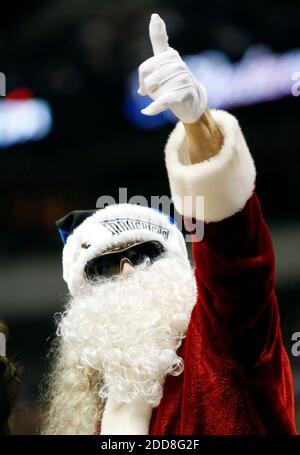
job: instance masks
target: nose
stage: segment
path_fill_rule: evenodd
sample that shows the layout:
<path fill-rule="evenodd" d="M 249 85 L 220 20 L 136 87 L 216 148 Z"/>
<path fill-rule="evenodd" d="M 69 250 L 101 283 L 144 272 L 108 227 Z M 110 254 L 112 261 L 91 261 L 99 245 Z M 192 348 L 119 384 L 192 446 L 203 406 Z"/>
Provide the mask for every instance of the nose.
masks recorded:
<path fill-rule="evenodd" d="M 123 276 L 127 276 L 134 271 L 134 267 L 128 258 L 123 258 L 120 263 L 120 274 Z"/>

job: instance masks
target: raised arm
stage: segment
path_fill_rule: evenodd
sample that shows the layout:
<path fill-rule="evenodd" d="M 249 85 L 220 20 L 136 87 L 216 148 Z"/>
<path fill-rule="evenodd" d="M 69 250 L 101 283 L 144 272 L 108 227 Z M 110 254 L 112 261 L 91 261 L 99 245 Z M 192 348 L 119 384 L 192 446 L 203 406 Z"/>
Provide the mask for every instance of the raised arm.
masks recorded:
<path fill-rule="evenodd" d="M 204 196 L 204 217 L 205 227 L 203 240 L 192 243 L 199 297 L 198 307 L 202 317 L 214 322 L 214 330 L 226 330 L 237 348 L 236 356 L 243 356 L 248 362 L 254 362 L 269 354 L 277 343 L 281 343 L 277 303 L 274 291 L 274 258 L 271 239 L 254 189 L 256 173 L 254 163 L 237 120 L 227 112 L 207 109 L 206 90 L 195 78 L 177 52 L 169 46 L 164 21 L 157 15 L 151 15 L 150 34 L 154 56 L 145 61 L 139 68 L 140 85 L 139 94 L 148 95 L 154 100 L 142 113 L 152 116 L 170 107 L 179 120 L 166 145 L 166 162 L 172 196 L 180 197 L 189 196 L 193 198 Z M 175 207 L 186 217 L 184 207 Z"/>
<path fill-rule="evenodd" d="M 294 401 L 291 370 L 287 354 L 282 343 L 278 306 L 274 290 L 274 256 L 270 234 L 263 217 L 259 201 L 254 191 L 256 172 L 253 160 L 237 120 L 225 111 L 207 109 L 205 89 L 196 79 L 174 49 L 169 48 L 165 25 L 158 15 L 153 15 L 150 24 L 150 34 L 154 55 L 140 66 L 140 94 L 148 94 L 154 101 L 142 112 L 151 116 L 169 107 L 179 120 L 169 138 L 165 149 L 166 163 L 172 196 L 177 209 L 191 224 L 191 218 L 199 216 L 196 205 L 197 196 L 203 196 L 205 207 L 200 217 L 204 223 L 204 236 L 200 242 L 196 232 L 193 244 L 193 252 L 198 290 L 198 298 L 193 310 L 188 331 L 192 334 L 185 355 L 198 351 L 204 371 L 209 371 L 209 381 L 222 390 L 222 374 L 214 374 L 222 368 L 230 372 L 231 385 L 245 384 L 245 399 L 253 399 L 266 427 L 272 433 L 282 432 L 295 433 Z M 195 202 L 188 208 L 178 202 L 185 195 Z"/>

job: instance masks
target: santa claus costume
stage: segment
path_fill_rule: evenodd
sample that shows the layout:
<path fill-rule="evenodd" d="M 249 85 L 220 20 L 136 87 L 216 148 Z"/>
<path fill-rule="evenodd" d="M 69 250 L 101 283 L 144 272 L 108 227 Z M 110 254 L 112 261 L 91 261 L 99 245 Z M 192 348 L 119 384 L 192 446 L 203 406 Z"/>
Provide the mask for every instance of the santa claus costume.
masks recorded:
<path fill-rule="evenodd" d="M 115 205 L 91 212 L 74 212 L 58 222 L 65 243 L 63 257 L 64 276 L 71 296 L 58 325 L 59 345 L 48 392 L 50 406 L 43 430 L 44 434 L 148 434 L 152 435 L 241 434 L 295 434 L 294 396 L 290 364 L 282 341 L 279 312 L 274 287 L 274 257 L 271 240 L 255 189 L 255 166 L 237 120 L 228 112 L 213 110 L 208 114 L 222 137 L 222 143 L 214 155 L 206 159 L 195 160 L 187 134 L 186 124 L 193 124 L 205 115 L 206 103 L 205 91 L 183 65 L 178 54 L 167 46 L 165 30 L 156 14 L 151 21 L 159 25 L 151 36 L 155 55 L 140 68 L 140 94 L 148 94 L 155 100 L 143 113 L 152 115 L 170 106 L 180 120 L 168 140 L 164 151 L 171 192 L 177 209 L 190 226 L 197 214 L 177 202 L 180 198 L 204 196 L 204 238 L 199 240 L 197 230 L 193 235 L 194 269 L 189 263 L 184 239 L 180 231 L 167 216 L 152 209 L 128 204 Z M 138 257 L 142 250 L 146 259 L 137 264 L 129 275 L 102 276 L 101 272 L 113 269 L 121 257 Z M 164 68 L 159 85 L 153 76 L 153 64 L 156 72 Z M 164 72 L 169 66 L 174 78 Z M 183 90 L 188 90 L 188 95 L 177 97 Z"/>

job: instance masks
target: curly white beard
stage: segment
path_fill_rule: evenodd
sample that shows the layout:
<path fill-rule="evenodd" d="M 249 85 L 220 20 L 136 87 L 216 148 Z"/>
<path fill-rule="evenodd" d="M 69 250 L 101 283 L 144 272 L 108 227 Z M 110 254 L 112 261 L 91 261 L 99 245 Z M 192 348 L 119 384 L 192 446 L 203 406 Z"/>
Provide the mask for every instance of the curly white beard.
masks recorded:
<path fill-rule="evenodd" d="M 102 279 L 93 284 L 89 284 L 80 295 L 70 300 L 58 326 L 58 334 L 61 338 L 64 356 L 68 353 L 76 362 L 69 366 L 78 371 L 92 371 L 97 374 L 98 381 L 94 386 L 99 398 L 103 400 L 107 398 L 117 403 L 130 404 L 141 402 L 146 403 L 152 407 L 158 406 L 162 396 L 164 380 L 167 374 L 178 375 L 183 372 L 183 362 L 176 352 L 184 337 L 189 323 L 191 312 L 196 301 L 196 285 L 193 271 L 187 259 L 174 258 L 166 255 L 150 265 L 139 265 L 128 277 L 118 276 L 111 279 Z M 63 400 L 70 407 L 77 399 L 75 390 L 73 388 L 56 391 L 64 395 Z M 45 430 L 46 434 L 55 432 L 53 422 L 48 422 L 49 431 Z M 50 396 L 55 397 L 56 407 L 60 400 L 53 389 Z M 68 374 L 66 363 L 64 373 Z M 57 413 L 52 413 L 54 420 Z M 84 428 L 91 428 L 85 423 Z M 64 417 L 61 411 L 60 420 Z M 87 419 L 92 418 L 86 414 Z"/>

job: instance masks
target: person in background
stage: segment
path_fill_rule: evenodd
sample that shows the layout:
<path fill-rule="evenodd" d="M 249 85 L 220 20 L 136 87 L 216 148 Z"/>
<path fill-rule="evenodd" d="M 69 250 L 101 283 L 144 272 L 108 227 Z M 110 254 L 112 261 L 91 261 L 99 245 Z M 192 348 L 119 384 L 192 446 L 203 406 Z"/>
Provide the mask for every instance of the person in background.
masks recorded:
<path fill-rule="evenodd" d="M 16 403 L 20 386 L 20 369 L 9 360 L 6 354 L 6 342 L 8 335 L 8 329 L 6 325 L 3 321 L 0 321 L 0 435 L 6 435 L 10 434 L 9 425 L 9 419 Z"/>

